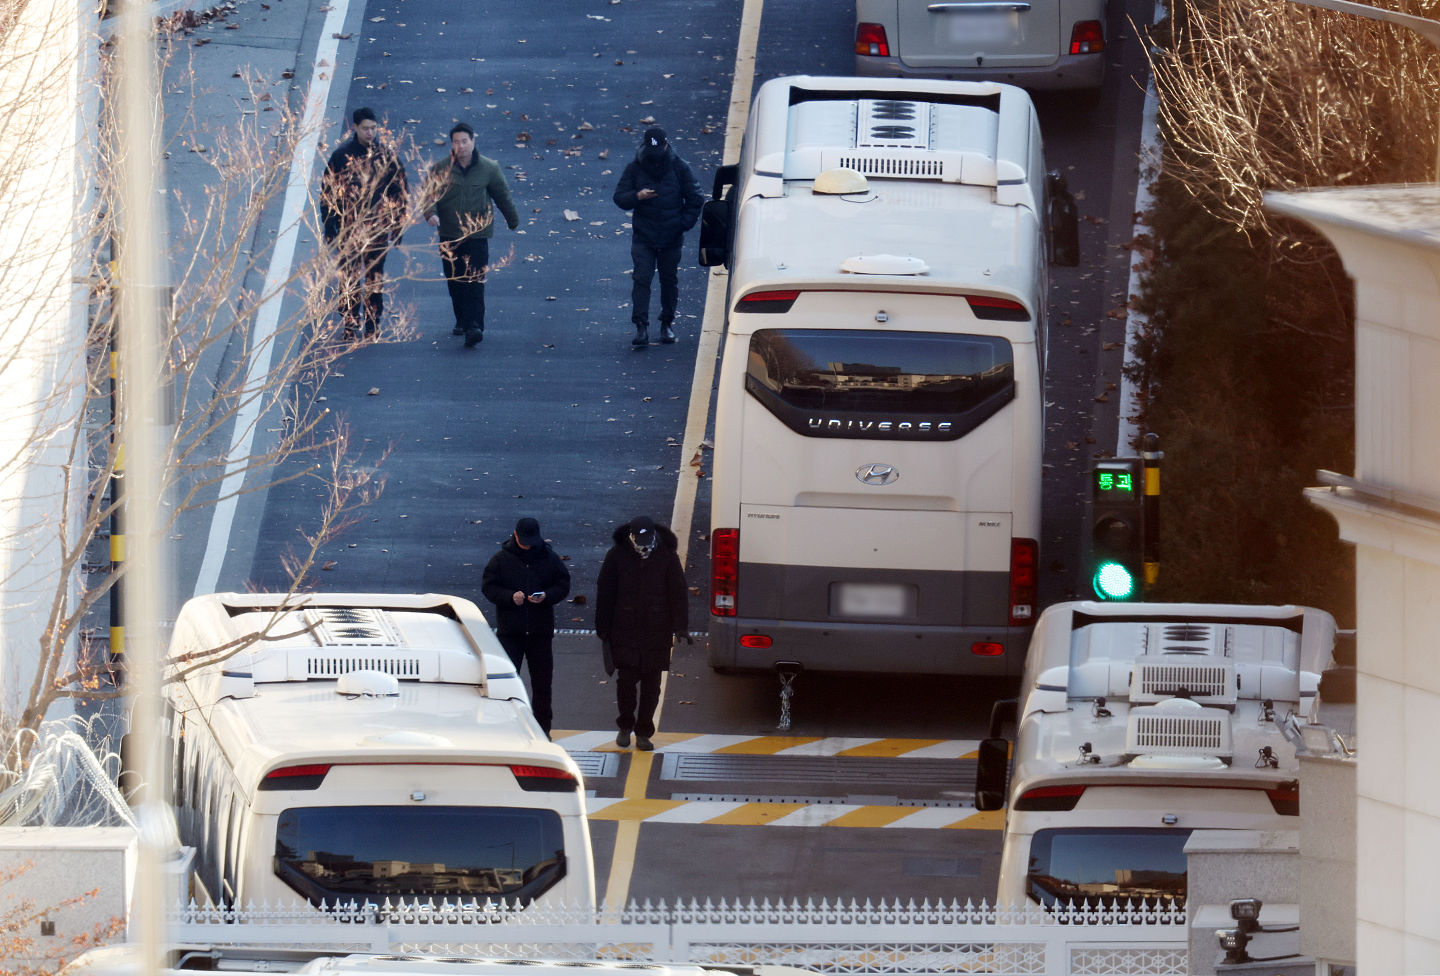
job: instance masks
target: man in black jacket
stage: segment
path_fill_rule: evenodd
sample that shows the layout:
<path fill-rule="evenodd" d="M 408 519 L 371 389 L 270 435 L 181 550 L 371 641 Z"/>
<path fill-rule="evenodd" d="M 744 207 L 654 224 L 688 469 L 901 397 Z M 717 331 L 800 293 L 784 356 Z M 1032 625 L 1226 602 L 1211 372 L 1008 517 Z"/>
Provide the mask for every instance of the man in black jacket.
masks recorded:
<path fill-rule="evenodd" d="M 366 336 L 375 335 L 383 309 L 383 267 L 388 251 L 400 238 L 406 218 L 408 186 L 405 170 L 393 150 L 380 141 L 378 120 L 370 107 L 360 107 L 352 114 L 353 134 L 331 154 L 323 175 L 320 200 L 324 239 L 338 250 L 342 280 L 340 302 L 345 337 L 355 338 L 362 319 Z"/>
<path fill-rule="evenodd" d="M 616 745 L 627 747 L 634 732 L 638 750 L 653 750 L 654 716 L 659 700 L 663 673 L 669 669 L 673 639 L 680 638 L 689 642 L 687 589 L 673 531 L 645 516 L 639 516 L 613 531 L 614 544 L 604 559 L 597 583 L 595 626 L 601 641 L 609 646 L 610 658 L 618 671 L 616 686 L 618 712 Z"/>
<path fill-rule="evenodd" d="M 678 270 L 684 233 L 696 224 L 704 201 L 692 171 L 673 151 L 663 130 L 654 126 L 646 131 L 634 160 L 626 165 L 614 194 L 614 202 L 623 210 L 633 211 L 633 233 L 632 320 L 637 330 L 631 345 L 642 348 L 649 345 L 648 321 L 651 281 L 658 267 L 661 292 L 661 343 L 676 342 L 673 325 L 678 297 Z"/>
<path fill-rule="evenodd" d="M 552 726 L 553 635 L 555 623 L 554 606 L 569 594 L 570 575 L 563 562 L 542 536 L 536 518 L 520 518 L 511 535 L 487 564 L 482 574 L 482 592 L 496 607 L 495 621 L 498 638 L 518 671 L 527 658 L 529 663 L 533 715 L 548 737 Z"/>

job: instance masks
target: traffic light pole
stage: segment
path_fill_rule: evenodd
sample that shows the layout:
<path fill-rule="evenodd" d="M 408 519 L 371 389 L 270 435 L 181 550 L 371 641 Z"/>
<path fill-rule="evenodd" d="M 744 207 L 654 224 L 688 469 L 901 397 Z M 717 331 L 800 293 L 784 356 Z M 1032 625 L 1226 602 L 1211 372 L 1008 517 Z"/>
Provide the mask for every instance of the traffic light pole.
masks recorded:
<path fill-rule="evenodd" d="M 1164 454 L 1159 449 L 1159 435 L 1153 432 L 1146 434 L 1144 439 L 1145 447 L 1141 454 L 1144 468 L 1143 531 L 1144 584 L 1147 589 L 1155 585 L 1158 580 L 1160 566 L 1159 551 L 1159 531 L 1160 469 Z"/>

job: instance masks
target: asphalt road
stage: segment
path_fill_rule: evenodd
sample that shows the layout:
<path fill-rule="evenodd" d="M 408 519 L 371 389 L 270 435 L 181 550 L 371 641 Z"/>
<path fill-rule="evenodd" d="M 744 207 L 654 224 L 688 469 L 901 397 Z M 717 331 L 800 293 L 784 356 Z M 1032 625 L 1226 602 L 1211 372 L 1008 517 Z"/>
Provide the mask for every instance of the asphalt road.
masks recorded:
<path fill-rule="evenodd" d="M 488 283 L 485 342 L 468 351 L 450 334 L 451 316 L 431 231 L 417 227 L 391 262 L 395 306 L 408 310 L 415 337 L 357 349 L 319 391 L 363 446 L 366 464 L 381 456 L 385 493 L 325 552 L 315 582 L 328 591 L 445 591 L 477 600 L 482 565 L 521 515 L 533 515 L 571 568 L 575 594 L 588 598 L 614 526 L 640 513 L 668 519 L 685 459 L 681 450 L 706 279 L 687 240 L 677 345 L 630 349 L 628 218 L 609 197 L 644 128 L 661 124 L 707 188 L 721 153 L 741 7 L 735 0 L 546 0 L 542 5 L 442 0 L 376 0 L 351 11 L 336 84 L 350 78 L 344 112 L 366 104 L 432 159 L 454 120 L 475 126 L 478 150 L 501 161 L 522 215 L 519 233 L 498 228 L 491 254 L 510 258 Z M 714 676 L 704 664 L 708 499 L 702 482 L 690 545 L 693 646 L 678 648 L 662 716 L 661 751 L 642 760 L 603 745 L 614 725 L 611 692 L 600 669 L 588 601 L 563 606 L 557 643 L 556 732 L 582 760 L 599 809 L 592 822 L 601 889 L 637 897 L 983 898 L 992 894 L 999 850 L 998 820 L 963 821 L 971 771 L 963 745 L 983 735 L 991 704 L 1007 687 L 957 679 L 803 676 L 794 703 L 793 740 L 769 739 L 779 711 L 774 678 Z M 1051 166 L 1065 172 L 1082 211 L 1083 267 L 1055 270 L 1052 289 L 1042 602 L 1078 594 L 1083 478 L 1093 454 L 1113 452 L 1123 318 L 1107 314 L 1125 302 L 1144 58 L 1130 23 L 1153 19 L 1142 0 L 1115 0 L 1110 11 L 1112 69 L 1101 97 L 1037 97 Z M 785 73 L 849 74 L 853 7 L 767 0 L 756 55 L 756 83 Z M 283 555 L 314 522 L 322 488 L 303 478 L 272 489 L 242 521 L 244 559 L 226 566 L 224 588 L 284 586 Z M 616 846 L 618 823 L 642 823 L 633 854 Z M 794 826 L 826 818 L 824 807 L 848 811 L 831 826 Z M 343 133 L 338 86 L 333 140 Z M 653 802 L 643 808 L 615 800 L 639 795 Z M 609 887 L 614 866 L 626 883 Z"/>

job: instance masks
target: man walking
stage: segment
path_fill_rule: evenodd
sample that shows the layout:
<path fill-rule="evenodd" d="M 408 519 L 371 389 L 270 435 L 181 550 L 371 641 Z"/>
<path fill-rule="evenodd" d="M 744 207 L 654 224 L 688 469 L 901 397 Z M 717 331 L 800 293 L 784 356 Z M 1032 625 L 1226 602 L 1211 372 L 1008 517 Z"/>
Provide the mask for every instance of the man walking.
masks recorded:
<path fill-rule="evenodd" d="M 518 228 L 518 212 L 498 162 L 475 151 L 474 132 L 470 125 L 460 122 L 450 130 L 451 149 L 448 157 L 431 165 L 426 199 L 434 201 L 424 210 L 430 226 L 438 228 L 443 269 L 456 319 L 452 334 L 464 336 L 467 349 L 483 340 L 485 312 L 484 277 L 489 258 L 489 243 L 495 231 L 492 204 L 500 209 L 510 230 Z"/>
<path fill-rule="evenodd" d="M 376 115 L 369 107 L 359 107 L 352 113 L 353 134 L 330 155 L 322 180 L 320 203 L 325 242 L 338 250 L 341 278 L 340 308 L 345 337 L 355 339 L 362 322 L 365 336 L 375 336 L 383 309 L 383 269 L 388 250 L 399 241 L 406 219 L 408 187 L 405 171 L 392 148 L 381 143 Z"/>
<path fill-rule="evenodd" d="M 673 638 L 691 640 L 688 634 L 688 602 L 686 585 L 673 531 L 642 514 L 614 530 L 613 545 L 604 558 L 597 582 L 595 628 L 619 673 L 616 679 L 618 746 L 627 747 L 634 732 L 638 750 L 653 750 L 654 716 L 659 700 L 663 673 L 669 669 Z"/>
<path fill-rule="evenodd" d="M 634 159 L 626 165 L 614 194 L 614 202 L 623 210 L 633 211 L 632 274 L 632 321 L 637 330 L 631 345 L 644 349 L 649 343 L 648 319 L 652 278 L 659 269 L 661 343 L 676 342 L 673 326 L 678 298 L 678 270 L 684 233 L 696 224 L 704 201 L 690 167 L 674 153 L 663 130 L 655 126 L 646 131 Z"/>
<path fill-rule="evenodd" d="M 528 659 L 533 714 L 548 738 L 552 725 L 553 636 L 555 623 L 554 606 L 569 594 L 570 575 L 563 562 L 542 536 L 536 518 L 520 518 L 512 534 L 488 562 L 482 574 L 482 592 L 496 607 L 495 621 L 498 638 L 518 671 Z"/>

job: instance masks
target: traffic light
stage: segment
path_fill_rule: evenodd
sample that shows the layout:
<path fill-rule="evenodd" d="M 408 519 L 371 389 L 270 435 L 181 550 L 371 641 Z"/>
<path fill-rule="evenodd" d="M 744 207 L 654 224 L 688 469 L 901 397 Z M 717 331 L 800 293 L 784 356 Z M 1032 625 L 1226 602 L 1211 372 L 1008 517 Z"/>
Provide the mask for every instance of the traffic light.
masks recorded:
<path fill-rule="evenodd" d="M 1092 473 L 1092 517 L 1091 584 L 1096 597 L 1102 600 L 1129 601 L 1142 599 L 1144 575 L 1144 533 L 1143 462 L 1136 457 L 1095 461 Z"/>

